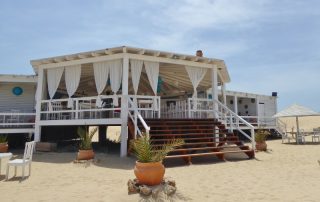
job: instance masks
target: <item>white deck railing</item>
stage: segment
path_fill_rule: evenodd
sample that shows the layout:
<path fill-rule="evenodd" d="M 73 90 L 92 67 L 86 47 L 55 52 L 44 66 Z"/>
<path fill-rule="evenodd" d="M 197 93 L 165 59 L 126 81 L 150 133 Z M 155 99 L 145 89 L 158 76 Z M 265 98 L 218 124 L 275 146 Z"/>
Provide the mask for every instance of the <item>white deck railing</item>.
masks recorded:
<path fill-rule="evenodd" d="M 112 118 L 120 118 L 121 107 L 117 106 L 113 106 L 113 99 L 118 99 L 119 106 L 121 102 L 121 96 L 119 95 L 113 96 L 115 95 L 101 95 L 101 100 L 102 98 L 103 103 L 102 107 L 97 107 L 96 104 L 97 96 L 91 97 L 72 98 L 73 104 L 73 108 L 67 108 L 68 99 L 59 99 L 45 100 L 41 101 L 41 120 L 64 120 L 85 119 L 89 119 Z"/>
<path fill-rule="evenodd" d="M 13 112 L 1 112 L 0 115 L 0 128 L 33 128 L 35 124 L 35 113 L 14 112 Z"/>
<path fill-rule="evenodd" d="M 252 148 L 255 149 L 255 137 L 254 126 L 235 113 L 226 106 L 217 100 L 214 100 L 213 109 L 214 113 L 217 113 L 217 116 L 219 120 L 227 126 L 231 131 L 236 130 L 237 130 L 242 134 L 248 139 L 249 139 L 252 145 Z M 250 131 L 250 136 L 246 133 L 243 131 L 242 127 L 239 126 L 243 125 L 247 127 Z"/>
<path fill-rule="evenodd" d="M 248 139 L 249 139 L 252 144 L 252 148 L 255 148 L 254 131 L 254 126 L 243 118 L 238 115 L 231 110 L 226 106 L 217 100 L 208 99 L 200 98 L 189 98 L 186 100 L 165 100 L 165 102 L 162 102 L 161 116 L 167 118 L 217 118 L 225 124 L 227 128 L 228 128 L 232 131 L 237 130 L 242 134 Z M 243 129 L 249 129 L 251 134 L 250 136 L 243 131 Z"/>
<path fill-rule="evenodd" d="M 138 126 L 138 121 L 140 121 L 145 130 L 147 135 L 149 135 L 150 128 L 146 123 L 139 111 L 138 108 L 137 104 L 129 98 L 128 101 L 128 113 L 129 117 L 132 121 L 134 125 L 134 136 L 135 140 L 137 138 L 137 134 L 142 135 L 142 133 L 139 127 Z"/>
<path fill-rule="evenodd" d="M 147 118 L 160 118 L 160 111 L 161 101 L 160 96 L 154 96 L 136 95 L 129 95 L 129 97 L 135 104 L 137 110 L 138 110 L 142 117 Z"/>
<path fill-rule="evenodd" d="M 197 98 L 198 102 L 193 102 L 191 97 L 187 100 L 175 99 L 163 99 L 161 107 L 161 117 L 164 118 L 213 118 L 213 114 L 212 111 L 213 107 L 213 103 L 208 101 L 208 99 Z M 271 117 L 251 116 L 239 116 L 247 122 L 254 126 L 256 128 L 264 127 L 265 128 L 271 128 L 273 129 L 277 127 L 277 123 L 275 118 Z M 240 127 L 246 128 L 246 125 L 240 124 Z"/>
<path fill-rule="evenodd" d="M 72 98 L 73 108 L 67 108 L 68 98 L 64 99 L 59 99 L 45 100 L 41 101 L 41 120 L 66 120 L 89 119 L 99 119 L 116 118 L 120 118 L 121 112 L 121 101 L 122 95 L 101 95 L 100 97 L 103 102 L 102 107 L 97 107 L 96 104 L 97 97 L 95 96 L 90 97 Z M 161 97 L 157 96 L 130 95 L 128 96 L 137 103 L 137 109 L 143 118 L 160 118 L 160 98 Z M 113 106 L 113 99 L 118 99 L 118 106 Z"/>

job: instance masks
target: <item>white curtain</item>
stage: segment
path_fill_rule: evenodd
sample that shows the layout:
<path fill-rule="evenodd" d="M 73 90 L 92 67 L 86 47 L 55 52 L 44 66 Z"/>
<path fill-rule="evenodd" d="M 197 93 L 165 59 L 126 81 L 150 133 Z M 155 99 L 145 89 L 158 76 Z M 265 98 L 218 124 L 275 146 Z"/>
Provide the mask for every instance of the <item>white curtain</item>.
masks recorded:
<path fill-rule="evenodd" d="M 74 66 L 69 66 L 65 68 L 65 82 L 67 90 L 68 95 L 69 97 L 67 107 L 73 109 L 73 101 L 71 97 L 76 91 L 79 85 L 81 74 L 81 65 L 72 65 Z"/>
<path fill-rule="evenodd" d="M 98 95 L 96 101 L 96 106 L 98 107 L 102 107 L 102 103 L 101 96 L 100 96 L 104 89 L 107 83 L 109 72 L 110 71 L 109 68 L 108 61 L 104 61 L 106 62 L 101 62 L 93 63 L 94 73 L 95 82 Z"/>
<path fill-rule="evenodd" d="M 120 89 L 122 78 L 122 60 L 112 60 L 114 61 L 109 61 L 108 63 L 110 70 L 110 78 L 111 90 L 113 91 L 114 95 L 113 100 L 113 104 L 114 106 L 118 106 L 119 105 L 118 101 L 118 97 L 116 95 L 117 91 Z"/>
<path fill-rule="evenodd" d="M 158 79 L 159 75 L 159 63 L 157 62 L 152 62 L 144 61 L 146 71 L 149 82 L 153 91 L 156 96 L 157 94 Z M 154 98 L 153 105 L 154 109 L 156 110 L 158 109 L 157 102 L 156 98 Z"/>
<path fill-rule="evenodd" d="M 192 83 L 194 89 L 193 98 L 197 98 L 197 88 L 199 84 L 204 77 L 207 71 L 207 69 L 206 68 L 196 67 L 187 66 L 185 67 L 187 71 L 187 72 Z"/>
<path fill-rule="evenodd" d="M 149 82 L 153 91 L 156 96 L 157 94 L 157 88 L 159 72 L 159 63 L 157 62 L 152 62 L 144 61 L 146 71 Z"/>
<path fill-rule="evenodd" d="M 59 85 L 64 69 L 64 67 L 58 67 L 60 68 L 55 68 L 49 69 L 47 70 L 47 74 L 48 92 L 51 100 L 53 98 Z"/>
<path fill-rule="evenodd" d="M 137 94 L 140 78 L 143 64 L 143 61 L 141 60 L 130 60 L 131 70 L 132 81 L 133 85 L 134 93 Z"/>
<path fill-rule="evenodd" d="M 141 60 L 132 60 L 134 59 L 130 60 L 131 70 L 132 81 L 133 85 L 134 93 L 135 94 L 133 100 L 137 107 L 137 100 L 136 95 L 138 91 L 138 89 L 141 73 L 143 65 L 143 61 Z"/>

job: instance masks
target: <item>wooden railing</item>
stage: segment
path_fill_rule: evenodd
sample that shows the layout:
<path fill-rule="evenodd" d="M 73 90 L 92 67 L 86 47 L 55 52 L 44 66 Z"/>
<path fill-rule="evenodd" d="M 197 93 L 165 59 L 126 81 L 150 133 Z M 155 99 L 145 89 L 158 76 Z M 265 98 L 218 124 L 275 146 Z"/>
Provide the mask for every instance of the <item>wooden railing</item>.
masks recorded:
<path fill-rule="evenodd" d="M 35 123 L 35 113 L 14 112 L 13 112 L 2 112 L 4 113 L 0 113 L 0 128 L 30 128 L 34 127 Z"/>

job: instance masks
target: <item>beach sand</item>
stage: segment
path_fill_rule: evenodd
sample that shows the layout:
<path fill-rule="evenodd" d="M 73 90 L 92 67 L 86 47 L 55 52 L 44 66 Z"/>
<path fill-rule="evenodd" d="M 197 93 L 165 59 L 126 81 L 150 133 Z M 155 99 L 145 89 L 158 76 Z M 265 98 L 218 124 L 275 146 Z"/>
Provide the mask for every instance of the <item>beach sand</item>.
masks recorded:
<path fill-rule="evenodd" d="M 170 165 L 166 170 L 165 177 L 170 177 L 176 181 L 178 190 L 176 194 L 172 197 L 173 201 L 258 201 L 291 201 L 320 201 L 320 167 L 318 163 L 320 156 L 320 144 L 308 143 L 304 145 L 281 144 L 281 140 L 268 141 L 268 152 L 256 152 L 256 159 L 248 160 L 240 156 L 229 157 L 225 163 L 213 157 L 209 158 L 205 161 L 195 160 L 193 165 L 187 166 L 181 160 L 166 163 Z M 127 195 L 127 181 L 134 178 L 133 169 L 135 161 L 133 157 L 120 158 L 118 154 L 97 153 L 96 163 L 80 164 L 72 163 L 77 154 L 71 152 L 67 153 L 42 153 L 36 152 L 34 156 L 31 177 L 19 183 L 19 178 L 14 178 L 8 181 L 4 181 L 4 176 L 6 160 L 2 161 L 2 167 L 0 179 L 0 202 L 27 201 L 120 201 L 153 201 L 141 197 L 137 194 Z M 11 167 L 11 177 L 15 170 Z M 173 168 L 172 164 L 179 165 Z M 18 174 L 22 173 L 18 169 Z"/>

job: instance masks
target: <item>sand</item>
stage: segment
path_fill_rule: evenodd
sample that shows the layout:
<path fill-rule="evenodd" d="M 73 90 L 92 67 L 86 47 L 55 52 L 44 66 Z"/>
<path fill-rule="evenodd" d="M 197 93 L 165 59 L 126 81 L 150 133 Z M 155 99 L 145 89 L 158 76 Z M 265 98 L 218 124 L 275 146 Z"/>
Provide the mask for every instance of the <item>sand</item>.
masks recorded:
<path fill-rule="evenodd" d="M 171 199 L 175 201 L 271 201 L 320 201 L 320 167 L 318 163 L 320 156 L 320 144 L 308 143 L 304 145 L 281 144 L 281 140 L 267 141 L 269 148 L 268 152 L 256 152 L 256 159 L 246 160 L 241 156 L 229 156 L 227 161 L 223 162 L 212 157 L 206 161 L 197 161 L 191 166 L 184 165 L 182 161 L 168 162 L 165 176 L 176 180 L 178 191 Z M 13 178 L 8 181 L 4 181 L 4 166 L 2 166 L 0 181 L 0 202 L 15 201 L 140 201 L 148 201 L 148 199 L 142 198 L 137 194 L 128 195 L 126 183 L 130 179 L 134 178 L 133 169 L 135 161 L 133 157 L 120 158 L 117 154 L 97 153 L 96 163 L 80 164 L 73 163 L 76 154 L 71 152 L 67 153 L 42 153 L 36 152 L 34 156 L 31 177 L 19 183 L 19 178 Z M 2 165 L 7 164 L 4 159 Z M 13 169 L 11 169 L 11 177 L 13 174 Z"/>

